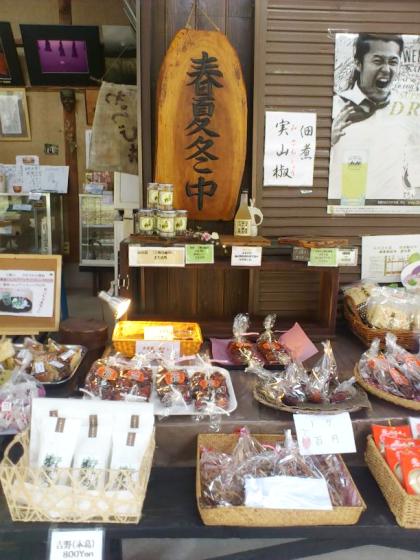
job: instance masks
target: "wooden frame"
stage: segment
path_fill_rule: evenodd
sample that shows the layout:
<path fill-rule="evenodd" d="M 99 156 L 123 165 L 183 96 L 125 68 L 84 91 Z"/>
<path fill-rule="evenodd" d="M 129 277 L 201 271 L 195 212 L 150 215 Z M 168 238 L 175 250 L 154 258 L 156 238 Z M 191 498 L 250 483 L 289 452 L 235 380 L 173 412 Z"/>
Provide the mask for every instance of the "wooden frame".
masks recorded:
<path fill-rule="evenodd" d="M 0 141 L 14 141 L 31 140 L 30 124 L 26 96 L 26 92 L 24 88 L 0 88 Z"/>
<path fill-rule="evenodd" d="M 58 330 L 60 319 L 61 275 L 62 263 L 62 259 L 61 255 L 3 254 L 0 257 L 0 270 L 50 271 L 55 272 L 54 300 L 53 317 L 34 317 L 10 315 L 0 315 L 0 334 L 14 335 L 37 334 L 41 332 L 53 332 Z"/>
<path fill-rule="evenodd" d="M 0 85 L 15 86 L 24 85 L 24 81 L 17 53 L 15 42 L 10 23 L 6 22 L 0 22 Z"/>
<path fill-rule="evenodd" d="M 31 85 L 71 85 L 76 86 L 97 85 L 103 76 L 104 66 L 103 50 L 100 41 L 99 30 L 98 26 L 44 25 L 31 25 L 21 24 L 20 26 Z M 52 53 L 42 60 L 39 47 L 45 52 Z M 59 69 L 63 61 L 67 62 L 67 72 Z M 58 50 L 60 61 L 57 60 L 57 46 L 53 42 L 59 42 Z M 78 42 L 83 43 L 77 52 Z M 40 41 L 45 44 L 41 48 Z"/>

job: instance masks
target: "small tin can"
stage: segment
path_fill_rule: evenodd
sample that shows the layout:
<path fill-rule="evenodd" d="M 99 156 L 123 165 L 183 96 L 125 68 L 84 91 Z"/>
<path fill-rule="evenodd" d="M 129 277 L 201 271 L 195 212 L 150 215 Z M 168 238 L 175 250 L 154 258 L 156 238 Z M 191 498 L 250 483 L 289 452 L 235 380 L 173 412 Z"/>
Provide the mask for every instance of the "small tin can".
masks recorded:
<path fill-rule="evenodd" d="M 153 235 L 154 231 L 154 209 L 139 209 L 137 214 L 138 218 L 138 233 L 142 235 Z"/>
<path fill-rule="evenodd" d="M 161 237 L 170 238 L 175 236 L 175 226 L 176 210 L 160 210 L 158 213 L 158 232 Z"/>
<path fill-rule="evenodd" d="M 154 209 L 158 207 L 158 203 L 159 185 L 158 183 L 148 183 L 147 188 L 147 208 L 150 209 Z"/>
<path fill-rule="evenodd" d="M 158 208 L 161 210 L 172 210 L 173 206 L 173 194 L 174 188 L 173 184 L 159 184 L 158 199 Z"/>
<path fill-rule="evenodd" d="M 188 211 L 186 210 L 176 210 L 175 227 L 175 234 L 178 235 L 184 235 L 186 234 L 187 226 L 187 221 Z"/>

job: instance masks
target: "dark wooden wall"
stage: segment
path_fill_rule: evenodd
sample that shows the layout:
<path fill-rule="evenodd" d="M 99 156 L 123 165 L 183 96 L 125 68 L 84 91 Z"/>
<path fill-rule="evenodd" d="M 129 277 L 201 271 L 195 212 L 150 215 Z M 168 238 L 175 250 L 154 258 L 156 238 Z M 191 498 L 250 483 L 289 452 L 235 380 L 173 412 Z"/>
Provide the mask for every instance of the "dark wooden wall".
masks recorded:
<path fill-rule="evenodd" d="M 420 217 L 413 215 L 367 215 L 336 217 L 327 214 L 327 199 L 334 63 L 335 32 L 367 32 L 409 34 L 420 34 L 420 0 L 352 0 L 259 0 L 256 4 L 255 59 L 259 63 L 255 65 L 253 189 L 265 218 L 261 233 L 269 237 L 287 235 L 345 237 L 353 244 L 360 247 L 362 235 L 407 234 L 420 232 Z M 311 194 L 301 194 L 299 188 L 277 187 L 263 187 L 264 110 L 305 111 L 317 113 L 317 142 L 313 190 Z M 286 281 L 272 273 L 261 272 L 256 282 L 255 307 L 260 310 L 274 309 L 284 301 L 299 306 L 303 300 L 299 290 L 293 290 L 293 283 Z M 360 279 L 360 267 L 341 269 L 341 283 Z"/>
<path fill-rule="evenodd" d="M 252 108 L 254 40 L 254 0 L 147 0 L 141 2 L 142 62 L 142 89 L 143 107 L 142 114 L 143 174 L 144 185 L 152 180 L 154 163 L 156 101 L 156 88 L 160 67 L 167 49 L 176 32 L 185 26 L 192 10 L 190 23 L 193 28 L 210 30 L 215 29 L 203 12 L 204 11 L 220 30 L 225 33 L 237 51 L 241 62 L 247 90 L 249 111 L 247 160 L 242 185 L 250 188 L 251 183 L 252 137 Z M 189 270 L 147 270 L 142 274 L 143 286 L 142 296 L 143 308 L 138 310 L 147 314 L 165 314 L 175 318 L 216 319 L 233 315 L 248 308 L 249 288 L 249 274 L 245 271 L 229 271 L 215 270 L 210 267 L 207 271 Z M 200 223 L 201 227 L 209 230 L 232 231 L 232 223 Z"/>

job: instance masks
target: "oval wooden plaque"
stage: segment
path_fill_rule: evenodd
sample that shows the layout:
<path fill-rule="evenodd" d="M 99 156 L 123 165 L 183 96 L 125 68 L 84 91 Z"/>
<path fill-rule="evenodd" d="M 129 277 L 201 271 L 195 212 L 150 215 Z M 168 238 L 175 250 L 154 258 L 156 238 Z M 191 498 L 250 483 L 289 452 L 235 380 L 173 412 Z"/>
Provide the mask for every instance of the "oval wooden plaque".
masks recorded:
<path fill-rule="evenodd" d="M 247 98 L 240 63 L 236 52 L 225 35 L 219 32 L 183 29 L 177 33 L 169 47 L 160 70 L 157 92 L 157 136 L 155 174 L 155 182 L 174 184 L 174 208 L 189 210 L 189 218 L 201 220 L 230 220 L 234 217 L 246 156 L 247 112 Z"/>

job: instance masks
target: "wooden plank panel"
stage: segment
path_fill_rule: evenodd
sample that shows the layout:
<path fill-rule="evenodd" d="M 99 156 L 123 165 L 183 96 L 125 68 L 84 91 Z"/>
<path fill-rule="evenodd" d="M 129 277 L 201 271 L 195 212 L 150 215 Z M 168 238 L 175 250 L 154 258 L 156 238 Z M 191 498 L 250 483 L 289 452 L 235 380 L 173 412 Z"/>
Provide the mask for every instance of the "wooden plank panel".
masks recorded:
<path fill-rule="evenodd" d="M 226 33 L 226 26 L 227 8 L 226 6 L 227 0 L 200 0 L 197 4 L 198 7 L 197 12 L 197 29 L 208 30 L 216 30 L 212 22 L 218 27 L 221 32 Z"/>
<path fill-rule="evenodd" d="M 348 21 L 344 26 L 342 22 L 314 22 L 296 21 L 270 20 L 268 30 L 271 31 L 295 31 L 300 33 L 313 32 L 319 33 L 324 31 L 327 38 L 332 32 L 340 30 L 341 32 L 345 29 L 346 32 L 368 32 L 385 33 L 395 33 L 395 22 L 382 22 L 375 24 L 362 22 Z M 404 33 L 409 33 L 418 34 L 418 21 L 411 21 L 413 22 L 404 24 Z M 401 31 L 401 26 L 398 30 Z"/>
<path fill-rule="evenodd" d="M 232 317 L 238 313 L 248 309 L 249 271 L 239 270 L 224 271 L 224 284 L 223 305 L 222 316 L 227 317 Z"/>
<path fill-rule="evenodd" d="M 398 12 L 413 12 L 413 5 L 416 0 L 411 0 L 405 1 L 399 0 L 397 4 L 394 0 L 371 1 L 361 0 L 346 1 L 344 0 L 300 0 L 298 4 L 295 0 L 270 0 L 269 7 L 270 11 L 281 10 L 289 11 L 287 10 L 299 9 L 303 11 L 310 9 L 313 10 L 338 12 L 342 10 L 351 11 L 390 11 L 395 12 L 398 5 Z"/>
<path fill-rule="evenodd" d="M 319 23 L 333 23 L 334 25 L 338 22 L 342 22 L 347 23 L 348 21 L 357 22 L 367 22 L 376 24 L 381 23 L 391 23 L 395 24 L 396 19 L 400 24 L 407 23 L 412 23 L 419 20 L 419 14 L 413 10 L 410 12 L 400 12 L 396 2 L 393 11 L 382 11 L 384 10 L 360 12 L 358 9 L 348 10 L 339 10 L 334 13 L 326 10 L 312 10 L 308 9 L 302 10 L 295 9 L 287 10 L 269 10 L 268 15 L 269 21 L 279 21 L 284 20 L 288 22 L 295 21 L 303 21 L 308 22 L 313 21 Z"/>
<path fill-rule="evenodd" d="M 220 318 L 222 314 L 224 298 L 224 270 L 198 270 L 197 283 L 198 288 L 197 301 L 197 316 L 200 318 Z"/>

